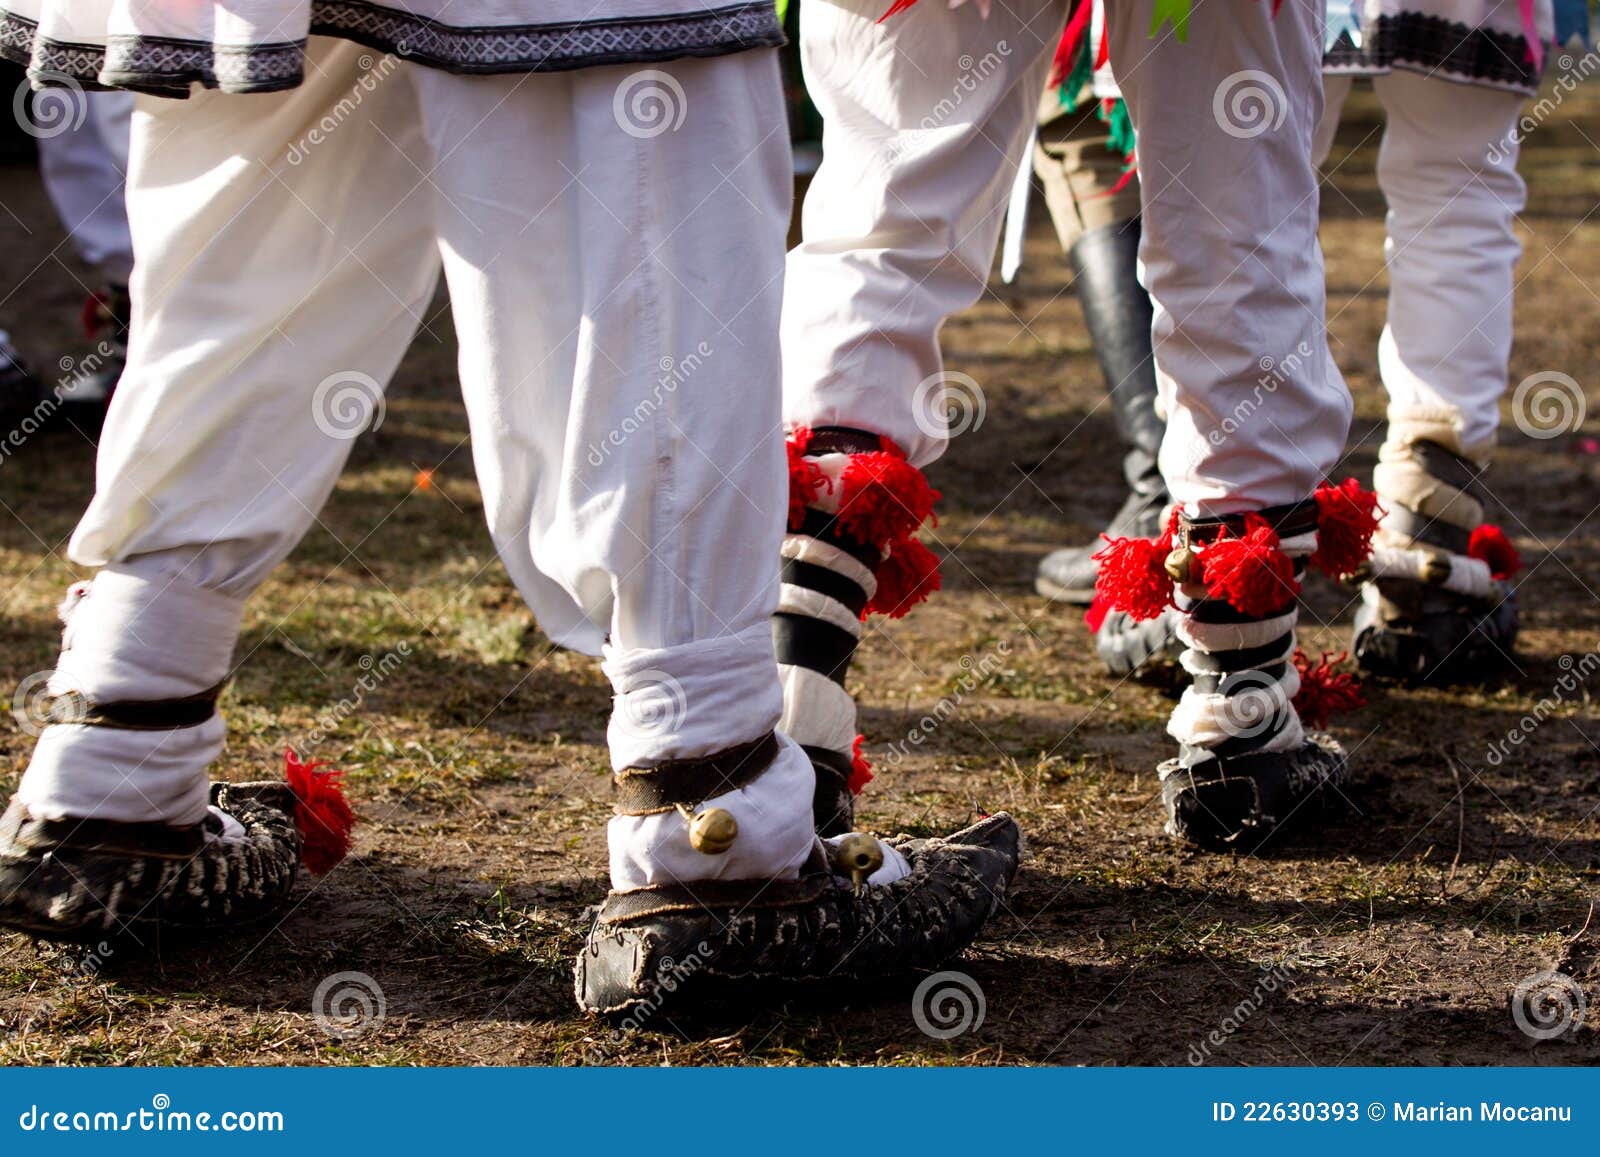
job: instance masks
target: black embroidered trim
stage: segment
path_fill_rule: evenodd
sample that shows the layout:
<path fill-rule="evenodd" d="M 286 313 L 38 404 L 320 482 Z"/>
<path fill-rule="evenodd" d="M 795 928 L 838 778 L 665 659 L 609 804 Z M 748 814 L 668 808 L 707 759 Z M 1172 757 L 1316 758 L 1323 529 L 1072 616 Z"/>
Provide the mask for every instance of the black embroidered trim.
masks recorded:
<path fill-rule="evenodd" d="M 1324 55 L 1324 71 L 1335 73 L 1357 73 L 1384 72 L 1396 67 L 1445 75 L 1443 77 L 1532 93 L 1537 90 L 1539 77 L 1528 57 L 1528 42 L 1522 34 L 1501 32 L 1411 11 L 1391 15 L 1384 15 L 1364 23 L 1361 48 L 1356 48 L 1345 34 Z"/>
<path fill-rule="evenodd" d="M 312 7 L 310 34 L 342 38 L 428 66 L 460 74 L 493 74 L 560 71 L 599 65 L 659 62 L 690 57 L 709 57 L 786 43 L 772 4 L 763 0 L 684 14 L 533 25 L 457 27 L 361 0 L 318 0 Z M 105 47 L 40 38 L 35 21 L 0 10 L 0 56 L 28 67 L 30 79 L 41 85 L 74 84 L 85 89 L 116 87 L 182 97 L 193 83 L 232 93 L 261 93 L 293 88 L 303 81 L 306 41 L 238 46 L 147 36 L 117 36 Z"/>

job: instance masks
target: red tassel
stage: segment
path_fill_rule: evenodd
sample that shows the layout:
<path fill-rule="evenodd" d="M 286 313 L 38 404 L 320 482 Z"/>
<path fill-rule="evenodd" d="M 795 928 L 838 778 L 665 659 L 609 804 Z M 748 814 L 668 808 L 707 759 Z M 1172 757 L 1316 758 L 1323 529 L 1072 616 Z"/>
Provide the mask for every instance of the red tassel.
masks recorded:
<path fill-rule="evenodd" d="M 1353 571 L 1370 556 L 1373 536 L 1378 528 L 1379 505 L 1377 493 L 1362 490 L 1355 478 L 1348 478 L 1338 486 L 1326 482 L 1316 490 L 1314 496 L 1318 506 L 1318 546 L 1307 561 L 1328 577 L 1337 579 Z"/>
<path fill-rule="evenodd" d="M 871 765 L 861 751 L 865 736 L 858 734 L 853 742 L 851 769 L 847 784 L 848 790 L 855 795 L 859 795 L 867 783 L 871 781 L 874 777 Z"/>
<path fill-rule="evenodd" d="M 1054 89 L 1063 84 L 1072 70 L 1088 28 L 1093 5 L 1092 0 L 1080 0 L 1067 24 L 1055 51 L 1048 87 Z M 1069 94 L 1074 98 L 1078 94 Z"/>
<path fill-rule="evenodd" d="M 878 19 L 877 23 L 882 23 L 891 17 L 913 6 L 918 0 L 895 0 L 892 6 Z"/>
<path fill-rule="evenodd" d="M 1314 665 L 1304 651 L 1297 648 L 1292 659 L 1301 679 L 1300 689 L 1293 699 L 1293 705 L 1302 721 L 1316 728 L 1326 727 L 1330 715 L 1351 711 L 1367 705 L 1360 683 L 1353 675 L 1333 670 L 1334 666 L 1348 659 L 1348 652 L 1325 652 Z"/>
<path fill-rule="evenodd" d="M 901 618 L 914 606 L 924 601 L 942 586 L 939 558 L 919 540 L 908 536 L 893 543 L 875 571 L 876 589 L 866 608 L 867 613 L 884 614 L 891 618 Z"/>
<path fill-rule="evenodd" d="M 296 798 L 295 819 L 302 841 L 301 860 L 313 874 L 322 875 L 338 864 L 349 851 L 355 817 L 342 789 L 343 771 L 329 769 L 326 761 L 312 760 L 303 764 L 293 749 L 285 749 L 286 779 Z"/>
<path fill-rule="evenodd" d="M 922 472 L 910 464 L 891 443 L 887 449 L 851 455 L 842 475 L 838 523 L 845 531 L 862 543 L 883 547 L 907 537 L 932 516 L 934 503 L 942 496 L 931 488 Z"/>
<path fill-rule="evenodd" d="M 1154 619 L 1173 603 L 1174 583 L 1165 568 L 1166 557 L 1172 550 L 1173 534 L 1177 518 L 1175 513 L 1163 534 L 1158 539 L 1122 538 L 1114 540 L 1102 535 L 1107 545 L 1093 556 L 1099 564 L 1095 587 L 1095 598 L 1086 620 L 1096 632 L 1110 610 L 1123 611 L 1136 621 Z M 1095 604 L 1101 604 L 1097 622 L 1088 617 L 1095 614 Z"/>
<path fill-rule="evenodd" d="M 1085 623 L 1092 634 L 1097 634 L 1102 627 L 1106 618 L 1113 609 L 1105 597 L 1097 590 L 1084 616 Z"/>
<path fill-rule="evenodd" d="M 791 530 L 797 530 L 803 522 L 806 507 L 815 501 L 825 485 L 831 490 L 831 482 L 816 463 L 804 455 L 813 434 L 807 427 L 796 427 L 786 441 L 788 465 L 789 490 L 788 525 Z"/>
<path fill-rule="evenodd" d="M 1279 613 L 1299 594 L 1301 588 L 1294 576 L 1294 564 L 1279 548 L 1279 536 L 1264 519 L 1254 513 L 1246 515 L 1246 530 L 1242 536 L 1230 537 L 1226 529 L 1198 555 L 1209 597 L 1224 600 L 1244 614 L 1263 618 Z"/>
<path fill-rule="evenodd" d="M 1483 524 L 1473 530 L 1469 536 L 1468 555 L 1488 564 L 1493 578 L 1497 580 L 1507 580 L 1521 569 L 1520 554 L 1501 529 L 1497 525 Z"/>

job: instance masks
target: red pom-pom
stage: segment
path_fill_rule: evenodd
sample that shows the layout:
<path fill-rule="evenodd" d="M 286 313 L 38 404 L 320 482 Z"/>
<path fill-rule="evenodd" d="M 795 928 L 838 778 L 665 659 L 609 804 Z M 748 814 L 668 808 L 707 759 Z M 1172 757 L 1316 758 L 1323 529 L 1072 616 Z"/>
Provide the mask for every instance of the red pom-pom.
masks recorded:
<path fill-rule="evenodd" d="M 1223 600 L 1244 614 L 1263 618 L 1279 613 L 1299 594 L 1301 588 L 1294 576 L 1294 563 L 1279 547 L 1279 536 L 1264 519 L 1254 513 L 1246 515 L 1244 535 L 1231 537 L 1226 529 L 1198 555 L 1209 597 Z"/>
<path fill-rule="evenodd" d="M 1521 561 L 1519 553 L 1500 528 L 1491 524 L 1483 524 L 1473 530 L 1469 536 L 1468 555 L 1487 563 L 1495 580 L 1508 580 L 1521 569 Z"/>
<path fill-rule="evenodd" d="M 1133 538 L 1105 539 L 1107 545 L 1093 556 L 1099 567 L 1096 578 L 1095 603 L 1103 605 L 1100 621 L 1109 610 L 1122 610 L 1135 620 L 1142 621 L 1157 618 L 1173 601 L 1174 583 L 1165 569 L 1165 560 L 1171 549 L 1171 536 L 1163 535 L 1160 539 Z M 1098 624 L 1091 625 L 1098 631 Z"/>
<path fill-rule="evenodd" d="M 313 874 L 322 875 L 338 864 L 349 851 L 355 817 L 342 789 L 343 772 L 329 768 L 326 761 L 313 760 L 303 763 L 292 749 L 285 749 L 285 777 L 296 798 L 295 821 L 302 840 L 301 860 Z"/>
<path fill-rule="evenodd" d="M 901 618 L 913 607 L 929 597 L 942 586 L 939 558 L 918 539 L 907 537 L 893 543 L 888 554 L 875 570 L 876 590 L 865 610 L 869 613 L 883 614 L 891 618 Z"/>
<path fill-rule="evenodd" d="M 1113 609 L 1104 596 L 1097 591 L 1084 614 L 1085 623 L 1092 634 L 1097 634 L 1103 625 L 1106 618 Z"/>
<path fill-rule="evenodd" d="M 882 548 L 907 537 L 931 517 L 934 504 L 941 495 L 930 486 L 922 473 L 893 448 L 851 455 L 842 475 L 838 523 L 849 534 L 860 542 Z"/>
<path fill-rule="evenodd" d="M 1348 478 L 1337 486 L 1327 483 L 1317 488 L 1314 496 L 1318 506 L 1318 544 L 1308 563 L 1330 577 L 1337 579 L 1353 571 L 1370 556 L 1373 536 L 1378 528 L 1378 497 L 1375 492 L 1362 490 L 1356 479 Z"/>
<path fill-rule="evenodd" d="M 789 485 L 788 525 L 791 530 L 798 529 L 803 521 L 806 507 L 815 501 L 824 486 L 831 488 L 831 483 L 818 465 L 804 455 L 813 434 L 807 427 L 797 427 L 791 433 L 786 443 Z"/>
<path fill-rule="evenodd" d="M 1293 700 L 1293 705 L 1302 721 L 1318 728 L 1326 726 L 1330 715 L 1350 711 L 1367 705 L 1359 682 L 1353 675 L 1334 670 L 1335 666 L 1348 658 L 1347 652 L 1325 652 L 1314 665 L 1304 651 L 1297 648 L 1292 659 L 1300 677 L 1300 688 Z"/>
<path fill-rule="evenodd" d="M 847 783 L 848 790 L 853 794 L 859 795 L 866 784 L 874 778 L 871 764 L 861 751 L 865 737 L 859 734 L 855 738 L 852 749 L 851 771 Z"/>

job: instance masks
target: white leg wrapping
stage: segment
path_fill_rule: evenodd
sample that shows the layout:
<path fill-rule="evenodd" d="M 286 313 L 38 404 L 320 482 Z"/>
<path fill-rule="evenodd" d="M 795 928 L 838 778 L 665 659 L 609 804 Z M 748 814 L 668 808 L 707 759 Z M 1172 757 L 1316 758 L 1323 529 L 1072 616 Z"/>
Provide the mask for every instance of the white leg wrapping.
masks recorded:
<path fill-rule="evenodd" d="M 1264 645 L 1295 628 L 1298 617 L 1298 609 L 1292 609 L 1287 613 L 1270 619 L 1240 624 L 1221 624 L 1196 622 L 1186 616 L 1180 617 L 1176 626 L 1176 632 L 1180 640 L 1188 646 L 1203 652 L 1212 652 L 1245 649 Z"/>
<path fill-rule="evenodd" d="M 864 590 L 869 600 L 876 594 L 876 581 L 874 573 L 845 551 L 830 543 L 804 535 L 791 534 L 785 537 L 781 553 L 783 558 L 820 566 L 834 571 L 856 583 Z"/>
<path fill-rule="evenodd" d="M 607 650 L 604 667 L 616 693 L 608 737 L 614 768 L 647 767 L 669 760 L 700 758 L 755 739 L 777 726 L 782 707 L 769 625 L 764 621 L 738 635 L 662 649 Z M 608 825 L 612 887 L 621 891 L 653 884 L 712 879 L 793 879 L 814 845 L 812 807 L 816 776 L 809 760 L 794 741 L 780 735 L 782 750 L 771 766 L 749 785 L 706 802 L 702 806 L 727 808 L 740 826 L 738 836 L 729 852 L 714 856 L 697 852 L 689 845 L 687 821 L 678 813 L 613 818 Z"/>
<path fill-rule="evenodd" d="M 859 640 L 863 630 L 861 619 L 839 601 L 817 591 L 789 583 L 780 585 L 779 612 L 803 615 L 825 622 Z"/>
<path fill-rule="evenodd" d="M 98 702 L 176 698 L 195 694 L 216 684 L 228 674 L 244 601 L 199 587 L 137 560 L 100 571 L 87 595 L 70 602 L 62 656 L 49 688 L 57 694 L 75 690 Z M 44 817 L 89 817 L 128 822 L 158 821 L 182 826 L 199 822 L 207 810 L 207 766 L 221 753 L 225 729 L 219 714 L 197 726 L 169 731 L 136 731 L 97 726 L 53 725 L 43 731 L 17 794 L 33 813 Z"/>
<path fill-rule="evenodd" d="M 778 728 L 801 744 L 848 753 L 852 751 L 857 729 L 857 708 L 852 696 L 838 683 L 808 668 L 779 664 L 779 672 L 783 698 L 783 712 Z"/>
<path fill-rule="evenodd" d="M 677 812 L 640 817 L 618 816 L 608 822 L 611 888 L 622 891 L 658 884 L 686 883 L 711 879 L 795 879 L 817 841 L 812 829 L 812 803 L 816 777 L 809 759 L 794 741 L 780 734 L 782 749 L 770 767 L 747 786 L 703 802 L 703 808 L 719 807 L 730 811 L 739 827 L 731 849 L 721 855 L 708 855 L 695 850 L 689 843 L 687 821 Z"/>

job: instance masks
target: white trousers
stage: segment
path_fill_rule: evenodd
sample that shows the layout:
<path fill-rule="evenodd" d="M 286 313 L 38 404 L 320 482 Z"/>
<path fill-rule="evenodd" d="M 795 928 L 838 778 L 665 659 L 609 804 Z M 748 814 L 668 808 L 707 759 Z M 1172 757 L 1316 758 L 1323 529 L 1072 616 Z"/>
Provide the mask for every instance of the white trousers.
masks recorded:
<path fill-rule="evenodd" d="M 1522 250 L 1512 227 L 1525 202 L 1525 186 L 1518 172 L 1515 123 L 1525 99 L 1520 94 L 1436 79 L 1400 69 L 1371 80 L 1386 112 L 1376 174 L 1387 205 L 1385 255 L 1390 281 L 1386 323 L 1379 344 L 1379 370 L 1395 416 L 1418 412 L 1438 416 L 1457 429 L 1464 448 L 1492 446 L 1499 425 L 1499 401 L 1506 389 L 1512 334 L 1514 268 Z M 1352 79 L 1328 77 L 1326 113 L 1317 134 L 1315 157 L 1319 164 L 1326 159 Z"/>
<path fill-rule="evenodd" d="M 1318 187 L 1311 159 L 1313 134 L 1322 112 L 1322 0 L 1285 0 L 1274 17 L 1272 4 L 1248 0 L 1204 0 L 1194 6 L 1184 44 L 1167 29 L 1150 38 L 1152 0 L 1107 0 L 1110 55 L 1137 132 L 1143 208 L 1142 280 L 1153 299 L 1155 351 L 1160 397 L 1169 420 L 1159 461 L 1170 490 L 1191 514 L 1224 514 L 1303 500 L 1324 479 L 1343 453 L 1351 412 L 1350 396 L 1327 351 L 1324 269 L 1317 238 Z"/>
<path fill-rule="evenodd" d="M 770 49 L 639 70 L 620 66 L 525 76 L 460 77 L 375 55 L 347 42 L 316 40 L 305 84 L 280 94 L 139 101 L 133 137 L 128 200 L 137 252 L 131 354 L 101 441 L 96 496 L 70 543 L 74 561 L 105 568 L 72 614 L 58 679 L 98 700 L 193 694 L 229 673 L 243 600 L 291 550 L 327 499 L 351 447 L 428 307 L 441 266 L 449 283 L 475 460 L 491 533 L 505 565 L 551 639 L 605 657 L 617 698 L 609 738 L 617 768 L 701 755 L 755 738 L 776 725 L 782 704 L 770 632 L 787 495 L 779 411 L 777 329 L 792 182 L 776 56 Z M 205 765 L 221 750 L 221 721 L 170 733 L 59 725 L 45 729 L 19 792 L 36 813 L 192 822 L 205 812 Z M 787 746 L 770 778 L 782 797 L 734 810 L 764 866 L 731 855 L 708 874 L 769 874 L 803 858 L 812 845 L 810 764 Z M 649 839 L 688 853 L 683 823 Z M 638 96 L 671 102 L 663 121 Z M 631 847 L 632 862 L 650 862 L 650 848 Z"/>
<path fill-rule="evenodd" d="M 61 100 L 60 92 L 70 93 L 59 132 L 43 131 L 38 141 L 40 173 L 48 195 L 82 259 L 113 281 L 126 283 L 133 267 L 133 248 L 124 200 L 124 175 L 128 161 L 130 122 L 134 98 L 132 94 L 119 92 L 78 92 L 62 90 L 39 99 Z"/>
<path fill-rule="evenodd" d="M 802 242 L 790 253 L 783 316 L 784 418 L 789 425 L 846 425 L 889 436 L 921 467 L 939 456 L 945 445 L 942 390 L 917 387 L 943 371 L 937 333 L 947 317 L 977 302 L 988 277 L 1016 170 L 1022 162 L 1066 11 L 1064 0 L 996 0 L 987 21 L 971 3 L 951 11 L 942 0 L 927 0 L 878 24 L 887 0 L 810 0 L 801 6 L 800 43 L 806 85 L 823 119 L 823 158 L 802 206 Z"/>
<path fill-rule="evenodd" d="M 1186 44 L 1167 32 L 1148 37 L 1153 0 L 1108 0 L 1111 54 L 1138 130 L 1145 217 L 1142 259 L 1156 309 L 1156 362 L 1169 424 L 1161 465 L 1173 492 L 1193 513 L 1224 513 L 1302 500 L 1338 460 L 1349 424 L 1350 398 L 1327 353 L 1312 138 L 1322 105 L 1319 2 L 1288 0 L 1274 20 L 1271 5 L 1253 0 L 1210 0 L 1195 7 Z M 824 119 L 823 161 L 804 205 L 802 243 L 791 253 L 783 320 L 785 420 L 791 424 L 857 426 L 896 438 L 920 465 L 938 456 L 945 442 L 921 384 L 942 371 L 937 334 L 946 316 L 975 302 L 988 276 L 1011 182 L 1021 161 L 1066 9 L 1057 0 L 1000 0 L 986 22 L 971 3 L 953 11 L 925 2 L 879 25 L 876 0 L 822 1 L 803 8 L 800 37 L 808 87 Z M 1223 123 L 1213 108 L 1218 90 L 1258 74 L 1280 92 L 1267 132 Z"/>

